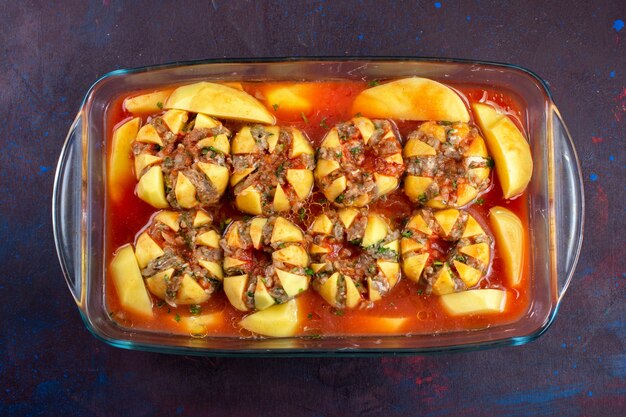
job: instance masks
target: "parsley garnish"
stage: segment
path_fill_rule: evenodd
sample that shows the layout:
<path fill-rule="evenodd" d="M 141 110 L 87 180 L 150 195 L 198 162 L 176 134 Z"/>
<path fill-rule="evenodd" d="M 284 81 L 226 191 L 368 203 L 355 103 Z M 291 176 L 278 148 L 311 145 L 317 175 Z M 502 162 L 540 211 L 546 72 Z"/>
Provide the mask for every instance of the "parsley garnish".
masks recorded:
<path fill-rule="evenodd" d="M 201 311 L 201 306 L 197 305 L 193 304 L 195 305 L 190 305 L 189 310 L 192 315 L 196 315 L 200 314 L 202 310 Z"/>
<path fill-rule="evenodd" d="M 180 322 L 180 318 L 181 319 L 179 314 L 178 313 L 174 316 L 176 317 L 174 318 L 176 322 Z"/>
<path fill-rule="evenodd" d="M 433 266 L 442 266 L 443 264 L 443 262 L 436 260 L 438 261 L 434 261 L 433 264 Z"/>
<path fill-rule="evenodd" d="M 343 194 L 341 195 L 339 195 L 335 200 L 336 203 L 342 203 L 344 201 L 345 197 Z"/>
<path fill-rule="evenodd" d="M 343 310 L 336 310 L 335 309 L 334 314 L 338 316 L 343 316 L 345 315 L 345 311 Z"/>
<path fill-rule="evenodd" d="M 484 203 L 484 199 L 482 197 L 477 199 L 476 198 L 476 203 L 480 205 L 482 205 Z"/>
<path fill-rule="evenodd" d="M 319 124 L 322 127 L 326 129 L 330 128 L 329 127 L 326 123 L 326 117 L 323 117 Z"/>
<path fill-rule="evenodd" d="M 354 117 L 362 117 L 362 114 L 363 113 L 359 112 L 355 114 Z"/>
<path fill-rule="evenodd" d="M 305 268 L 305 273 L 308 275 L 312 276 L 314 273 L 313 269 L 309 267 Z"/>
<path fill-rule="evenodd" d="M 418 196 L 418 201 L 423 204 L 427 202 L 428 199 L 427 198 L 426 193 L 423 193 Z"/>
<path fill-rule="evenodd" d="M 373 80 L 368 83 L 369 88 L 370 87 L 374 87 L 380 85 L 380 81 L 376 80 Z"/>
<path fill-rule="evenodd" d="M 284 170 L 284 163 L 281 163 L 276 170 L 276 176 L 280 176 Z"/>
<path fill-rule="evenodd" d="M 350 151 L 351 152 L 353 156 L 355 156 L 359 153 L 361 152 L 361 148 L 357 146 L 358 147 L 351 148 Z"/>
<path fill-rule="evenodd" d="M 248 291 L 247 294 L 248 297 L 254 297 L 254 292 Z"/>
<path fill-rule="evenodd" d="M 309 124 L 309 120 L 308 119 L 304 113 L 305 112 L 301 112 L 301 117 L 306 124 Z"/>
<path fill-rule="evenodd" d="M 486 166 L 489 168 L 493 168 L 495 166 L 495 162 L 494 159 L 489 157 L 489 158 L 486 159 Z"/>
<path fill-rule="evenodd" d="M 403 237 L 408 238 L 412 236 L 413 234 L 413 232 L 409 230 L 405 231 L 404 230 L 401 234 Z"/>
<path fill-rule="evenodd" d="M 298 214 L 300 221 L 304 221 L 305 217 L 306 217 L 306 213 L 304 209 L 305 208 L 300 208 Z"/>
<path fill-rule="evenodd" d="M 279 104 L 275 104 L 277 103 L 273 104 L 272 106 L 275 112 L 276 111 L 277 111 L 279 107 Z"/>
<path fill-rule="evenodd" d="M 156 102 L 158 103 L 156 104 L 159 109 L 163 109 L 163 103 L 159 101 L 160 102 Z"/>
<path fill-rule="evenodd" d="M 313 314 L 312 313 L 308 313 L 307 316 L 307 317 L 310 321 L 313 317 Z"/>

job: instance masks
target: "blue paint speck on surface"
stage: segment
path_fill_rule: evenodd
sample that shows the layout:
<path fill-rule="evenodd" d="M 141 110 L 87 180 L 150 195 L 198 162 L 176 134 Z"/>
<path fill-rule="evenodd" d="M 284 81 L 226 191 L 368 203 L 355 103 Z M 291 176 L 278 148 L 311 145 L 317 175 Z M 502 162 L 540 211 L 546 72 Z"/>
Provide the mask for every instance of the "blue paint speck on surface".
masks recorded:
<path fill-rule="evenodd" d="M 467 15 L 469 16 L 466 16 L 466 19 L 468 22 L 471 21 L 471 16 Z"/>
<path fill-rule="evenodd" d="M 616 158 L 612 155 L 609 156 L 609 161 L 614 161 L 615 159 Z"/>
<path fill-rule="evenodd" d="M 615 71 L 611 71 L 609 75 L 610 75 L 611 78 L 614 78 L 615 76 Z"/>
<path fill-rule="evenodd" d="M 561 347 L 565 349 L 567 346 L 567 344 L 566 343 L 562 343 Z"/>
<path fill-rule="evenodd" d="M 434 4 L 435 8 L 441 8 L 442 6 L 443 5 L 439 2 L 435 2 Z"/>
<path fill-rule="evenodd" d="M 420 40 L 420 37 L 418 36 L 416 36 L 415 39 L 416 42 Z"/>
<path fill-rule="evenodd" d="M 591 181 L 596 181 L 598 179 L 598 175 L 594 173 L 591 173 L 589 177 Z"/>
<path fill-rule="evenodd" d="M 614 29 L 618 32 L 622 30 L 623 29 L 625 25 L 623 20 L 619 19 L 618 19 L 614 21 L 613 28 Z"/>
<path fill-rule="evenodd" d="M 360 34 L 357 36 L 359 40 L 363 40 L 364 38 L 364 34 Z"/>
<path fill-rule="evenodd" d="M 41 173 L 45 173 L 48 172 L 49 168 L 45 166 L 40 166 L 39 168 Z"/>
<path fill-rule="evenodd" d="M 592 391 L 588 391 L 588 393 L 587 393 L 589 397 L 592 397 L 593 396 L 593 392 Z"/>

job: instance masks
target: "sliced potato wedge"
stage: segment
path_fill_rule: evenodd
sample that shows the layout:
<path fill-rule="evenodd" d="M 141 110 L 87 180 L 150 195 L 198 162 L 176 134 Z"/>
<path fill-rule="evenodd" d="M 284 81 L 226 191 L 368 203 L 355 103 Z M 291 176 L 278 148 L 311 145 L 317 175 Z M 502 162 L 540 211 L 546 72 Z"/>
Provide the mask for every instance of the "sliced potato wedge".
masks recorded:
<path fill-rule="evenodd" d="M 498 113 L 495 108 L 486 104 L 474 103 L 472 109 L 487 142 L 487 146 L 495 161 L 495 167 L 505 198 L 512 198 L 524 191 L 531 179 L 533 168 L 533 164 L 530 147 L 523 135 L 513 122 L 507 115 Z"/>
<path fill-rule="evenodd" d="M 283 304 L 276 305 L 249 315 L 240 321 L 240 325 L 244 328 L 256 334 L 273 337 L 286 337 L 293 336 L 297 331 L 299 322 L 298 317 L 298 309 L 296 300 L 293 299 Z"/>
<path fill-rule="evenodd" d="M 141 118 L 133 118 L 117 128 L 113 135 L 111 154 L 109 161 L 108 172 L 108 190 L 109 194 L 114 201 L 121 201 L 123 197 L 122 186 L 125 179 L 132 175 L 133 162 L 131 156 L 131 146 L 139 130 Z"/>
<path fill-rule="evenodd" d="M 164 103 L 170 95 L 172 90 L 160 90 L 125 99 L 124 102 L 124 108 L 128 111 L 135 114 L 140 113 L 152 113 L 159 112 L 162 108 Z"/>
<path fill-rule="evenodd" d="M 521 278 L 523 255 L 523 248 L 524 234 L 521 220 L 511 211 L 499 206 L 495 206 L 489 210 L 489 221 L 495 236 L 498 252 L 503 259 L 505 267 L 505 274 L 511 286 L 516 287 L 520 284 Z"/>
<path fill-rule="evenodd" d="M 440 301 L 445 310 L 451 315 L 455 316 L 475 314 L 498 313 L 503 312 L 506 305 L 506 291 L 497 289 L 477 289 L 473 290 L 447 294 L 440 296 Z"/>
<path fill-rule="evenodd" d="M 244 91 L 224 85 L 206 82 L 200 82 L 193 84 L 182 86 L 173 91 L 165 103 L 164 108 L 184 110 L 197 113 L 202 113 L 219 118 L 239 120 L 267 124 L 275 124 L 275 118 L 259 101 Z"/>
<path fill-rule="evenodd" d="M 429 79 L 414 77 L 394 81 L 370 88 L 363 91 L 356 97 L 352 107 L 352 113 L 360 113 L 366 117 L 388 118 L 410 120 L 457 121 L 469 122 L 469 114 L 464 103 L 458 94 L 445 85 Z"/>
<path fill-rule="evenodd" d="M 152 304 L 147 291 L 134 253 L 132 247 L 128 245 L 119 250 L 111 262 L 110 267 L 113 283 L 117 293 L 121 305 L 125 310 L 147 317 L 153 317 Z"/>

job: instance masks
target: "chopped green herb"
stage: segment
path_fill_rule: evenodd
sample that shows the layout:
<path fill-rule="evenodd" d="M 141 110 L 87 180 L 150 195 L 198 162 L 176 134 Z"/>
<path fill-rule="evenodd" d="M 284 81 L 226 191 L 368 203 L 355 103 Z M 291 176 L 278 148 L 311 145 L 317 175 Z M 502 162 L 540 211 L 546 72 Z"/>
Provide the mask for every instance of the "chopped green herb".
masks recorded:
<path fill-rule="evenodd" d="M 341 151 L 337 151 L 335 154 L 336 157 L 338 158 L 342 158 L 343 155 Z"/>
<path fill-rule="evenodd" d="M 156 102 L 158 103 L 156 104 L 159 109 L 163 109 L 163 103 L 159 101 L 160 102 Z"/>
<path fill-rule="evenodd" d="M 423 193 L 418 196 L 418 201 L 423 204 L 425 204 L 426 203 L 428 199 L 427 198 L 426 193 Z"/>
<path fill-rule="evenodd" d="M 279 104 L 275 104 L 277 103 L 273 104 L 272 106 L 275 112 L 276 111 L 277 111 L 279 107 Z"/>
<path fill-rule="evenodd" d="M 355 156 L 361 152 L 361 148 L 357 146 L 350 149 L 351 154 L 354 156 Z"/>
<path fill-rule="evenodd" d="M 422 295 L 423 294 L 423 290 L 421 289 L 420 288 L 417 292 L 418 295 Z"/>
<path fill-rule="evenodd" d="M 166 303 L 162 300 L 159 300 L 157 303 L 157 307 L 161 307 Z"/>
<path fill-rule="evenodd" d="M 370 87 L 374 87 L 380 85 L 380 81 L 376 80 L 373 80 L 368 83 L 369 88 Z"/>
<path fill-rule="evenodd" d="M 283 173 L 284 169 L 284 163 L 282 163 L 277 167 L 276 171 L 276 175 L 279 176 Z"/>
<path fill-rule="evenodd" d="M 306 124 L 309 124 L 309 121 L 307 117 L 304 113 L 305 112 L 301 112 L 301 117 Z"/>
<path fill-rule="evenodd" d="M 403 231 L 401 234 L 403 237 L 408 238 L 412 236 L 413 234 L 413 232 L 409 230 L 405 230 L 407 231 Z"/>
<path fill-rule="evenodd" d="M 442 266 L 443 264 L 443 262 L 436 260 L 438 261 L 434 261 L 433 264 L 433 266 Z"/>
<path fill-rule="evenodd" d="M 248 291 L 247 294 L 247 296 L 252 298 L 253 296 L 254 298 L 254 292 Z"/>
<path fill-rule="evenodd" d="M 329 127 L 326 122 L 326 117 L 323 117 L 321 121 L 320 122 L 319 126 L 326 129 L 330 128 Z"/>
<path fill-rule="evenodd" d="M 336 203 L 342 203 L 346 197 L 342 194 L 338 196 L 335 200 Z"/>
<path fill-rule="evenodd" d="M 482 205 L 484 203 L 484 199 L 481 197 L 477 199 L 476 198 L 476 203 L 480 205 Z"/>
<path fill-rule="evenodd" d="M 362 117 L 362 114 L 363 113 L 359 112 L 355 114 L 354 117 Z"/>
<path fill-rule="evenodd" d="M 306 216 L 306 210 L 305 212 L 304 208 L 300 208 L 298 214 L 300 221 L 304 221 L 304 220 Z"/>
<path fill-rule="evenodd" d="M 457 189 L 457 181 L 455 178 L 452 182 L 452 185 L 453 189 Z"/>
<path fill-rule="evenodd" d="M 312 276 L 314 273 L 313 269 L 309 267 L 305 268 L 305 273 L 310 276 Z"/>
<path fill-rule="evenodd" d="M 307 317 L 310 321 L 313 317 L 313 314 L 312 313 L 308 313 L 307 316 Z"/>
<path fill-rule="evenodd" d="M 335 309 L 334 314 L 338 316 L 343 316 L 345 315 L 345 311 L 343 310 L 336 310 Z"/>
<path fill-rule="evenodd" d="M 192 315 L 196 315 L 200 314 L 202 310 L 201 307 L 202 306 L 197 305 L 193 304 L 195 305 L 190 305 L 189 310 Z"/>
<path fill-rule="evenodd" d="M 319 334 L 314 333 L 307 336 L 310 338 L 313 339 L 322 339 L 322 336 Z"/>
<path fill-rule="evenodd" d="M 438 124 L 445 126 L 449 126 L 454 124 L 454 122 L 450 121 L 439 121 Z"/>
<path fill-rule="evenodd" d="M 176 317 L 174 318 L 176 322 L 180 322 L 180 318 L 181 319 L 179 314 L 178 313 L 174 316 Z"/>
<path fill-rule="evenodd" d="M 459 262 L 463 262 L 463 263 L 467 261 L 467 260 L 464 256 L 458 255 L 455 258 L 455 260 Z"/>
<path fill-rule="evenodd" d="M 357 245 L 361 243 L 361 239 L 357 238 L 355 239 L 351 240 L 348 242 L 354 245 Z"/>
<path fill-rule="evenodd" d="M 486 159 L 486 166 L 489 168 L 493 168 L 495 166 L 495 162 L 493 158 L 490 157 Z"/>

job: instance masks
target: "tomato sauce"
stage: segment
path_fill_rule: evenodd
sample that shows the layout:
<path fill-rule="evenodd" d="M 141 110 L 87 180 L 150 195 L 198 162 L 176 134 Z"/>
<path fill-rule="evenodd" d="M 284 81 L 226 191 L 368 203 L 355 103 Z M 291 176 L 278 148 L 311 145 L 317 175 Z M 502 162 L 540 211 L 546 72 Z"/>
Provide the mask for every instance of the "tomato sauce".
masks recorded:
<path fill-rule="evenodd" d="M 525 314 L 529 307 L 531 286 L 529 274 L 528 223 L 528 197 L 526 193 L 512 200 L 504 200 L 495 171 L 491 171 L 491 187 L 481 197 L 478 204 L 474 204 L 467 209 L 481 224 L 485 231 L 493 238 L 488 222 L 488 209 L 499 204 L 518 214 L 526 230 L 523 267 L 521 284 L 515 289 L 508 287 L 504 274 L 504 264 L 497 251 L 493 252 L 492 265 L 478 286 L 507 289 L 506 309 L 503 313 L 454 317 L 449 316 L 441 307 L 437 296 L 424 294 L 417 284 L 404 278 L 381 300 L 375 303 L 373 308 L 338 311 L 327 304 L 312 288 L 297 297 L 301 325 L 298 334 L 304 336 L 399 334 L 420 334 L 484 328 L 513 322 Z M 357 94 L 369 86 L 365 82 L 342 81 L 313 83 L 305 91 L 313 109 L 308 112 L 290 112 L 279 107 L 269 109 L 277 117 L 277 124 L 296 127 L 305 132 L 315 148 L 319 146 L 326 132 L 336 124 L 348 120 L 354 116 L 350 111 L 351 105 Z M 110 263 L 118 248 L 133 242 L 157 210 L 135 196 L 136 179 L 130 171 L 120 186 L 123 198 L 114 200 L 108 196 L 106 202 L 106 265 Z M 181 318 L 192 315 L 188 306 L 173 308 L 153 297 L 154 318 L 146 319 L 125 311 L 121 307 L 110 275 L 107 271 L 104 291 L 110 317 L 121 325 L 141 329 L 185 334 L 180 325 Z M 509 115 L 524 132 L 526 117 L 524 105 L 521 100 L 504 91 L 469 85 L 451 85 L 471 103 L 481 100 L 494 104 Z M 201 313 L 216 313 L 219 318 L 206 330 L 209 335 L 249 337 L 250 333 L 240 328 L 237 323 L 246 314 L 234 309 L 220 289 L 201 308 Z M 387 217 L 395 228 L 400 228 L 415 208 L 399 189 L 370 205 L 370 209 Z M 282 215 L 306 229 L 317 215 L 331 207 L 319 190 L 315 190 L 302 209 Z M 108 110 L 106 124 L 109 134 L 105 148 L 110 153 L 114 128 L 136 115 L 126 112 L 123 107 L 123 99 L 145 92 L 136 90 L 113 101 Z M 234 208 L 232 193 L 228 190 L 220 206 L 213 210 L 215 225 L 219 227 L 245 217 Z M 243 89 L 255 97 L 262 97 L 265 88 L 287 83 L 243 83 Z M 395 122 L 404 144 L 408 134 L 419 126 L 420 122 Z M 381 318 L 406 318 L 401 327 L 390 329 Z M 235 133 L 241 124 L 225 122 L 226 127 Z M 141 115 L 144 124 L 150 115 Z"/>

